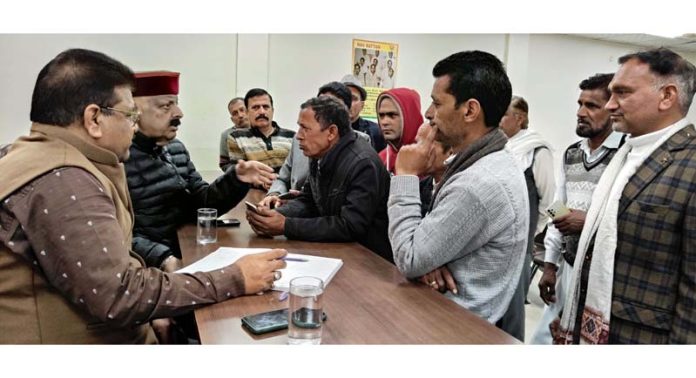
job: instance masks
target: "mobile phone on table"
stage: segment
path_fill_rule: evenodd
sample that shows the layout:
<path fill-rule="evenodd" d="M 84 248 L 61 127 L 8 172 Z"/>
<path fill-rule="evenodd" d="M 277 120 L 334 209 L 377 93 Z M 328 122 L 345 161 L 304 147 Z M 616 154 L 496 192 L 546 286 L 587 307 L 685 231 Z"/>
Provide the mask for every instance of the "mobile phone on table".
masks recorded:
<path fill-rule="evenodd" d="M 218 227 L 237 227 L 241 224 L 239 220 L 234 218 L 232 219 L 217 219 L 216 223 Z"/>
<path fill-rule="evenodd" d="M 245 316 L 241 320 L 243 326 L 254 334 L 263 334 L 279 330 L 286 329 L 288 326 L 288 308 L 277 310 L 251 315 Z M 297 316 L 296 322 L 304 322 L 310 319 L 312 317 L 305 314 L 297 314 L 305 316 Z M 322 313 L 322 321 L 326 321 L 327 318 L 326 313 Z M 304 308 L 300 310 L 309 310 Z"/>
<path fill-rule="evenodd" d="M 256 205 L 248 201 L 245 201 L 245 206 L 246 204 L 247 209 L 252 211 L 258 213 L 258 209 Z"/>

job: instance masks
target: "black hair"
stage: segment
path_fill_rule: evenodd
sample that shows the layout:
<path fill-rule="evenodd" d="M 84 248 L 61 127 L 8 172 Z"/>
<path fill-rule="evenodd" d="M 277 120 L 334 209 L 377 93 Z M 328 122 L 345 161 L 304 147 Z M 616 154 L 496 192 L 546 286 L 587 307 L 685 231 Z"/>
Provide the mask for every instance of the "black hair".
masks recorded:
<path fill-rule="evenodd" d="M 578 87 L 582 90 L 591 90 L 602 89 L 605 93 L 605 97 L 607 101 L 611 97 L 611 93 L 608 87 L 614 75 L 613 73 L 598 73 L 582 81 Z"/>
<path fill-rule="evenodd" d="M 249 108 L 248 103 L 248 102 L 250 98 L 262 96 L 266 95 L 270 98 L 271 107 L 274 107 L 273 100 L 272 96 L 265 90 L 260 88 L 253 88 L 247 92 L 244 98 L 244 101 L 245 107 Z"/>
<path fill-rule="evenodd" d="M 342 137 L 349 133 L 352 130 L 350 124 L 350 116 L 348 110 L 342 102 L 335 98 L 327 95 L 324 95 L 312 98 L 306 101 L 301 105 L 301 109 L 311 108 L 315 113 L 315 118 L 319 123 L 321 127 L 321 130 L 324 130 L 334 123 L 337 127 L 340 135 Z"/>
<path fill-rule="evenodd" d="M 350 90 L 347 86 L 342 83 L 335 81 L 322 85 L 319 89 L 317 96 L 329 93 L 337 97 L 350 109 L 352 104 L 352 94 Z"/>
<path fill-rule="evenodd" d="M 132 70 L 118 61 L 102 53 L 84 49 L 70 49 L 62 52 L 41 69 L 38 75 L 32 95 L 30 115 L 30 120 L 34 122 L 64 127 L 82 119 L 85 108 L 91 104 L 95 104 L 101 107 L 111 107 L 119 101 L 114 91 L 116 87 L 127 86 L 134 89 L 134 75 Z"/>
<path fill-rule="evenodd" d="M 501 61 L 490 53 L 479 51 L 465 51 L 453 54 L 437 63 L 433 69 L 433 76 L 437 78 L 447 75 L 450 79 L 448 92 L 456 98 L 456 106 L 459 106 L 469 99 L 476 99 L 481 105 L 484 114 L 486 127 L 497 127 L 502 117 L 505 113 L 511 101 L 512 91 L 510 82 Z"/>

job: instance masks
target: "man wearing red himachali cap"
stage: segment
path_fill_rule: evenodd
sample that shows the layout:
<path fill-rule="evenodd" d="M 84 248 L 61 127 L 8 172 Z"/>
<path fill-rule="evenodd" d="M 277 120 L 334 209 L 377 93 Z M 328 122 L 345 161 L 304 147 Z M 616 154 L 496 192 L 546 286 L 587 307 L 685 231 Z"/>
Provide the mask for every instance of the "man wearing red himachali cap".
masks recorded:
<path fill-rule="evenodd" d="M 225 213 L 245 196 L 251 184 L 269 184 L 275 176 L 271 168 L 258 162 L 241 162 L 233 166 L 211 184 L 205 182 L 197 171 L 184 144 L 175 138 L 184 114 L 178 105 L 179 73 L 164 71 L 135 73 L 136 86 L 133 96 L 141 115 L 131 148 L 131 157 L 126 163 L 129 188 L 134 206 L 135 222 L 133 249 L 144 258 L 149 266 L 175 269 L 181 257 L 177 241 L 176 230 L 185 221 L 195 219 L 196 208 L 207 207 L 217 208 L 219 214 Z"/>
<path fill-rule="evenodd" d="M 225 173 L 208 185 L 197 171 L 184 144 L 175 137 L 184 114 L 178 104 L 179 82 L 179 72 L 154 71 L 135 73 L 135 88 L 133 96 L 141 115 L 130 149 L 130 158 L 125 164 L 129 189 L 132 199 L 135 219 L 132 249 L 141 256 L 149 266 L 158 267 L 171 273 L 181 267 L 181 255 L 176 231 L 179 226 L 196 218 L 196 209 L 206 207 L 218 209 L 218 214 L 224 214 L 244 198 L 251 184 L 259 185 L 270 184 L 275 177 L 273 169 L 257 161 L 241 161 L 227 169 Z"/>

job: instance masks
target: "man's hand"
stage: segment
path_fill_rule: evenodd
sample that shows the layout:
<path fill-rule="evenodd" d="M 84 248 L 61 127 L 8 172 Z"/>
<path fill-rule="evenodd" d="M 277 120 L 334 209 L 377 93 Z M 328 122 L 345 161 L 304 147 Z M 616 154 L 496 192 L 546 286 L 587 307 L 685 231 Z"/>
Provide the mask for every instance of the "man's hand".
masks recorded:
<path fill-rule="evenodd" d="M 281 235 L 284 233 L 285 225 L 285 218 L 283 215 L 276 211 L 264 206 L 257 206 L 257 212 L 247 209 L 246 215 L 248 221 L 255 233 L 264 236 L 272 236 Z"/>
<path fill-rule="evenodd" d="M 287 255 L 287 251 L 283 249 L 274 249 L 267 252 L 247 255 L 234 262 L 240 269 L 243 276 L 245 288 L 245 294 L 255 294 L 272 288 L 274 280 L 274 272 L 278 270 L 286 267 L 286 263 L 282 258 Z"/>
<path fill-rule="evenodd" d="M 564 235 L 579 234 L 581 233 L 584 225 L 586 216 L 586 212 L 580 210 L 574 209 L 570 209 L 570 214 L 556 218 L 553 221 L 554 226 Z"/>
<path fill-rule="evenodd" d="M 398 175 L 413 175 L 420 176 L 429 171 L 433 164 L 434 158 L 434 154 L 432 154 L 433 143 L 436 132 L 435 127 L 431 127 L 428 120 L 419 129 L 416 137 L 417 143 L 400 147 L 395 164 L 395 173 Z"/>
<path fill-rule="evenodd" d="M 282 205 L 283 201 L 276 195 L 271 195 L 264 197 L 256 206 L 269 208 L 274 209 Z"/>
<path fill-rule="evenodd" d="M 172 273 L 182 268 L 183 266 L 182 261 L 179 259 L 173 256 L 168 256 L 170 257 L 165 258 L 160 267 L 161 270 L 168 273 Z"/>
<path fill-rule="evenodd" d="M 159 319 L 154 319 L 150 322 L 154 332 L 160 344 L 173 344 L 175 341 L 173 335 L 173 329 L 174 325 L 171 318 L 161 318 Z"/>
<path fill-rule="evenodd" d="M 258 161 L 249 161 L 239 160 L 235 166 L 235 172 L 239 180 L 249 184 L 263 187 L 267 189 L 276 178 L 277 177 L 272 168 Z"/>
<path fill-rule="evenodd" d="M 449 290 L 453 292 L 454 294 L 458 294 L 457 286 L 453 277 L 451 273 L 446 266 L 442 266 L 422 276 L 420 279 L 421 282 L 429 286 L 433 289 L 442 292 Z"/>
<path fill-rule="evenodd" d="M 556 282 L 557 278 L 556 272 L 558 268 L 555 264 L 547 262 L 544 263 L 543 273 L 538 285 L 540 293 L 541 298 L 545 304 L 549 305 L 556 302 L 555 291 Z"/>
<path fill-rule="evenodd" d="M 560 318 L 556 318 L 549 324 L 549 328 L 552 338 L 554 344 L 557 344 L 559 340 L 560 334 Z"/>

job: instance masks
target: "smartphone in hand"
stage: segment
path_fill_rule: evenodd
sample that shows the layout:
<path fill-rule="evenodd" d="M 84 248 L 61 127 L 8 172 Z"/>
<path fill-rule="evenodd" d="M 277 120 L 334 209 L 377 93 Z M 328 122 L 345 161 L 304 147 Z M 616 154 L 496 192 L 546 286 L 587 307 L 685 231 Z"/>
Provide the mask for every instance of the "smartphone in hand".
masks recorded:
<path fill-rule="evenodd" d="M 277 197 L 282 200 L 288 200 L 293 199 L 297 197 L 297 195 L 291 192 L 287 192 L 279 195 Z"/>
<path fill-rule="evenodd" d="M 566 215 L 570 213 L 570 211 L 562 201 L 558 200 L 551 204 L 546 210 L 547 214 L 553 219 Z"/>
<path fill-rule="evenodd" d="M 245 204 L 247 209 L 252 211 L 256 213 L 258 213 L 258 207 L 254 204 L 248 201 L 245 201 Z"/>

